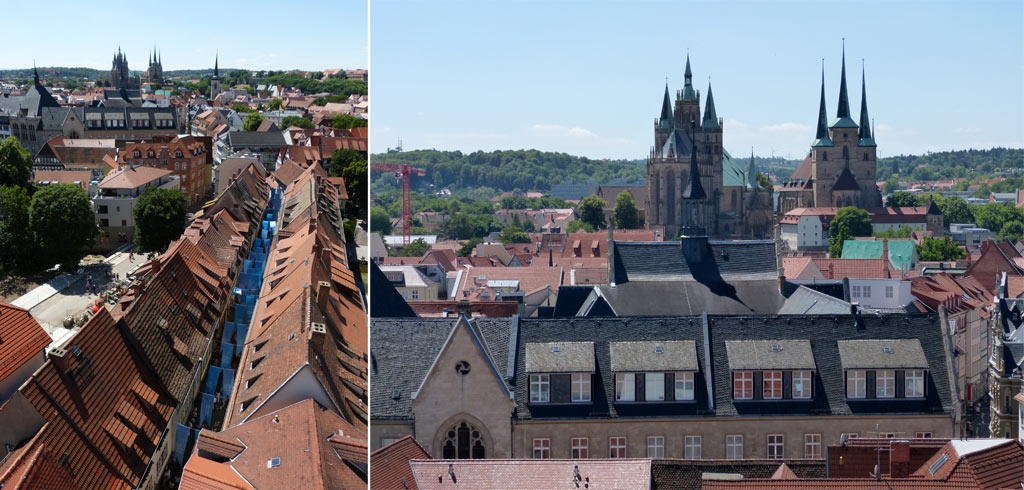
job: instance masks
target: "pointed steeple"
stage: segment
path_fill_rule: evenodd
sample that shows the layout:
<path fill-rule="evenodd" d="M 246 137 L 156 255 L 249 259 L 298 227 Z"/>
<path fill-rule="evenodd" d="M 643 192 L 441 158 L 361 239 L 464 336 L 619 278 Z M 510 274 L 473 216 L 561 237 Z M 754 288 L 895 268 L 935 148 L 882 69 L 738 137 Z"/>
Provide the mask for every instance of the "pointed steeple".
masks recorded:
<path fill-rule="evenodd" d="M 757 173 L 755 162 L 754 152 L 752 146 L 751 152 L 751 156 L 747 172 L 748 176 L 748 182 L 749 186 L 753 189 L 757 189 L 758 186 Z"/>
<path fill-rule="evenodd" d="M 703 118 L 702 127 L 705 129 L 719 129 L 720 127 L 714 104 L 710 80 L 709 81 L 709 86 L 707 94 L 707 99 Z"/>
<path fill-rule="evenodd" d="M 35 62 L 33 62 L 34 83 L 36 85 L 40 84 L 38 71 Z"/>
<path fill-rule="evenodd" d="M 707 196 L 702 186 L 697 159 L 697 149 L 695 144 L 694 146 L 694 151 L 690 159 L 690 169 L 687 184 L 682 196 L 684 199 L 697 200 L 706 198 Z"/>
<path fill-rule="evenodd" d="M 822 75 L 821 90 L 819 110 L 816 135 L 815 139 L 812 143 L 812 146 L 834 146 L 828 134 L 827 117 L 825 98 L 824 71 L 824 65 L 822 62 Z"/>
<path fill-rule="evenodd" d="M 670 129 L 673 125 L 673 115 L 668 85 L 666 82 L 665 90 L 659 123 L 659 127 L 663 129 Z"/>
<path fill-rule="evenodd" d="M 696 101 L 696 94 L 693 88 L 692 81 L 692 73 L 690 65 L 689 55 L 687 54 L 686 64 L 684 76 L 684 81 L 683 100 L 688 101 Z"/>
<path fill-rule="evenodd" d="M 862 100 L 860 114 L 859 146 L 876 146 L 872 133 L 868 113 L 866 98 L 866 83 L 865 72 L 862 61 Z"/>
<path fill-rule="evenodd" d="M 219 54 L 215 55 L 215 66 L 213 78 L 219 78 Z"/>
<path fill-rule="evenodd" d="M 845 62 L 845 40 L 844 40 L 842 60 L 841 79 L 840 91 L 836 119 L 830 125 L 830 127 L 837 127 L 846 128 L 851 127 L 855 128 L 859 126 L 854 122 L 850 116 L 849 100 L 846 81 Z"/>

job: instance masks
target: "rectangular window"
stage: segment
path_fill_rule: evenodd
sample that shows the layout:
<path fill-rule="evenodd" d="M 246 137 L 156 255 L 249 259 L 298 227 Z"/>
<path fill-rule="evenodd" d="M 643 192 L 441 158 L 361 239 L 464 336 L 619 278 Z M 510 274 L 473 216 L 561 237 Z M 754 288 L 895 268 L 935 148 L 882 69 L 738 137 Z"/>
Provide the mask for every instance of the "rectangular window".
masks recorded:
<path fill-rule="evenodd" d="M 571 397 L 572 402 L 589 402 L 591 399 L 591 373 L 573 373 L 571 380 Z"/>
<path fill-rule="evenodd" d="M 545 403 L 550 401 L 550 379 L 549 375 L 544 374 L 542 375 L 530 375 L 530 399 L 531 403 Z"/>
<path fill-rule="evenodd" d="M 589 457 L 588 437 L 579 437 L 577 438 L 571 438 L 571 457 L 574 459 L 585 459 Z"/>
<path fill-rule="evenodd" d="M 647 439 L 647 458 L 664 458 L 664 436 L 649 436 Z"/>
<path fill-rule="evenodd" d="M 893 398 L 895 395 L 895 372 L 892 370 L 878 370 L 876 373 L 876 398 Z"/>
<path fill-rule="evenodd" d="M 885 286 L 885 298 L 889 299 L 893 298 L 894 294 L 894 287 L 892 286 Z"/>
<path fill-rule="evenodd" d="M 861 286 L 859 285 L 852 285 L 851 288 L 851 297 L 858 298 L 861 296 Z"/>
<path fill-rule="evenodd" d="M 872 297 L 871 296 L 871 286 L 869 285 L 864 285 L 863 288 L 863 297 L 868 298 Z"/>
<path fill-rule="evenodd" d="M 792 374 L 792 399 L 810 399 L 812 396 L 812 376 L 811 371 L 794 371 Z"/>
<path fill-rule="evenodd" d="M 546 459 L 550 458 L 550 439 L 545 438 L 541 439 L 536 439 L 536 437 L 533 441 L 533 459 Z"/>
<path fill-rule="evenodd" d="M 665 401 L 665 390 L 664 373 L 645 373 L 645 401 Z"/>
<path fill-rule="evenodd" d="M 821 434 L 805 434 L 804 451 L 804 457 L 807 459 L 821 459 Z"/>
<path fill-rule="evenodd" d="M 768 459 L 784 459 L 784 434 L 769 434 L 767 437 L 767 455 Z"/>
<path fill-rule="evenodd" d="M 841 442 L 844 441 L 851 439 L 855 439 L 858 438 L 858 433 L 842 433 L 840 439 Z"/>
<path fill-rule="evenodd" d="M 765 371 L 763 374 L 763 399 L 781 399 L 783 390 L 782 387 L 782 371 Z"/>
<path fill-rule="evenodd" d="M 932 433 L 930 432 L 917 432 L 915 435 L 916 438 L 932 438 Z"/>
<path fill-rule="evenodd" d="M 615 373 L 615 401 L 635 401 L 635 375 L 632 373 Z"/>
<path fill-rule="evenodd" d="M 694 372 L 675 372 L 674 382 L 675 400 L 694 400 Z"/>
<path fill-rule="evenodd" d="M 851 370 L 847 372 L 847 398 L 865 398 L 866 394 L 866 373 L 862 370 Z"/>
<path fill-rule="evenodd" d="M 905 376 L 905 396 L 908 398 L 919 398 L 924 397 L 925 375 L 923 370 L 907 370 Z"/>
<path fill-rule="evenodd" d="M 609 437 L 609 458 L 626 458 L 627 454 L 626 447 L 626 437 Z"/>
<path fill-rule="evenodd" d="M 747 371 L 733 372 L 733 379 L 734 399 L 753 399 L 753 372 Z"/>
<path fill-rule="evenodd" d="M 688 435 L 684 437 L 684 459 L 701 459 L 702 447 L 702 436 L 698 435 Z"/>
<path fill-rule="evenodd" d="M 743 459 L 743 435 L 726 435 L 726 459 Z"/>
<path fill-rule="evenodd" d="M 414 300 L 419 299 L 419 290 L 411 290 L 411 298 Z"/>

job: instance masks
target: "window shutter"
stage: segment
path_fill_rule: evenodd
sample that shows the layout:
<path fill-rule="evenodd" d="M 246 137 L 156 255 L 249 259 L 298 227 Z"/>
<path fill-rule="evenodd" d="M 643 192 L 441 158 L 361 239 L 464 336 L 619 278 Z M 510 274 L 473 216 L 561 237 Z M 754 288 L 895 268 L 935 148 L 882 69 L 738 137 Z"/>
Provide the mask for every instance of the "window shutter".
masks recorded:
<path fill-rule="evenodd" d="M 876 379 L 874 370 L 866 371 L 866 384 L 865 393 L 866 397 L 871 399 L 876 398 Z"/>
<path fill-rule="evenodd" d="M 763 399 L 763 373 L 760 371 L 755 371 L 753 377 L 753 399 L 758 400 Z"/>
<path fill-rule="evenodd" d="M 675 401 L 675 392 L 674 373 L 665 373 L 665 388 L 664 392 L 666 401 Z"/>
<path fill-rule="evenodd" d="M 783 399 L 793 399 L 792 390 L 792 371 L 783 371 Z"/>
<path fill-rule="evenodd" d="M 635 399 L 637 401 L 644 401 L 646 397 L 645 394 L 645 377 L 644 373 L 635 373 L 635 385 L 636 389 L 635 394 L 636 394 Z"/>
<path fill-rule="evenodd" d="M 905 370 L 896 370 L 895 373 L 895 398 L 905 398 Z"/>

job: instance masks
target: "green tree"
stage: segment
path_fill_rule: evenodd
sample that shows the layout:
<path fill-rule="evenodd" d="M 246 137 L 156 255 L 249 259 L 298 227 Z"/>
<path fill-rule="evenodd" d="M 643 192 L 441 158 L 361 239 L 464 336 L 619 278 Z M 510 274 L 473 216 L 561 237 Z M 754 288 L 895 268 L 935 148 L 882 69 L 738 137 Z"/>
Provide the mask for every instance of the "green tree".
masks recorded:
<path fill-rule="evenodd" d="M 32 156 L 19 142 L 16 137 L 11 136 L 0 142 L 0 186 L 8 186 L 15 185 L 24 187 L 28 185 L 32 178 Z"/>
<path fill-rule="evenodd" d="M 1024 237 L 1024 222 L 1017 220 L 1006 222 L 999 232 L 999 238 L 1001 239 L 1018 240 Z"/>
<path fill-rule="evenodd" d="M 900 190 L 892 193 L 888 196 L 886 205 L 889 207 L 910 207 L 921 206 L 922 204 L 921 200 L 915 195 L 909 192 Z"/>
<path fill-rule="evenodd" d="M 854 207 L 844 207 L 839 210 L 829 225 L 830 245 L 829 253 L 831 257 L 837 258 L 841 256 L 843 244 L 846 240 L 857 237 L 871 236 L 872 232 L 871 222 L 868 214 L 865 210 Z"/>
<path fill-rule="evenodd" d="M 901 188 L 897 177 L 893 176 L 885 181 L 884 190 L 885 194 L 891 194 L 897 191 L 901 190 Z"/>
<path fill-rule="evenodd" d="M 418 238 L 410 243 L 411 244 L 405 246 L 396 252 L 395 256 L 404 257 L 422 257 L 430 248 L 430 247 L 423 238 Z"/>
<path fill-rule="evenodd" d="M 588 223 L 595 229 L 601 229 L 606 227 L 606 222 L 603 209 L 608 203 L 596 195 L 584 197 L 579 203 L 578 212 L 581 221 Z"/>
<path fill-rule="evenodd" d="M 336 129 L 350 129 L 360 127 L 367 127 L 368 121 L 364 119 L 347 114 L 336 114 L 331 122 L 332 127 Z"/>
<path fill-rule="evenodd" d="M 763 189 L 767 190 L 770 192 L 772 192 L 774 188 L 773 184 L 769 176 L 761 172 L 757 172 L 756 177 L 758 185 Z"/>
<path fill-rule="evenodd" d="M 240 103 L 233 103 L 230 108 L 236 112 L 241 113 L 248 113 L 253 112 L 252 108 L 246 104 Z"/>
<path fill-rule="evenodd" d="M 167 248 L 171 241 L 178 239 L 185 228 L 186 224 L 187 203 L 183 193 L 177 189 L 162 189 L 155 187 L 148 187 L 138 196 L 133 212 L 136 227 L 134 240 L 139 250 L 143 252 L 154 252 L 161 253 Z"/>
<path fill-rule="evenodd" d="M 588 232 L 595 232 L 596 230 L 593 226 L 580 220 L 575 220 L 568 223 L 566 233 L 574 233 L 580 231 L 580 230 Z"/>
<path fill-rule="evenodd" d="M 312 122 L 308 119 L 304 117 L 300 116 L 287 116 L 282 119 L 281 128 L 288 128 L 294 126 L 304 129 L 314 129 L 315 127 Z"/>
<path fill-rule="evenodd" d="M 958 244 L 954 242 L 948 237 L 944 237 L 940 239 L 925 236 L 921 244 L 917 246 L 917 252 L 920 261 L 951 261 L 959 259 L 963 257 L 964 251 Z"/>
<path fill-rule="evenodd" d="M 379 233 L 383 235 L 388 235 L 392 233 L 391 218 L 386 209 L 376 206 L 372 206 L 370 213 L 370 232 Z"/>
<path fill-rule="evenodd" d="M 528 209 L 528 204 L 527 200 L 521 197 L 514 195 L 509 195 L 501 198 L 499 202 L 500 208 L 508 210 L 515 209 Z"/>
<path fill-rule="evenodd" d="M 467 257 L 471 256 L 477 244 L 483 243 L 483 239 L 479 237 L 474 237 L 466 241 L 456 252 L 457 257 Z"/>
<path fill-rule="evenodd" d="M 29 228 L 35 241 L 39 247 L 42 260 L 48 264 L 58 263 L 66 271 L 76 270 L 80 260 L 94 243 L 99 231 L 95 222 L 95 217 L 92 205 L 86 193 L 79 185 L 69 184 L 56 184 L 43 187 L 33 195 L 29 209 Z"/>
<path fill-rule="evenodd" d="M 270 103 L 268 107 L 272 110 L 277 110 L 281 109 L 283 102 L 281 98 L 273 98 Z"/>
<path fill-rule="evenodd" d="M 903 239 L 911 237 L 912 231 L 908 226 L 902 226 L 897 230 L 895 230 L 890 226 L 886 231 L 873 233 L 873 236 L 877 238 Z"/>
<path fill-rule="evenodd" d="M 263 121 L 263 117 L 257 113 L 251 113 L 245 121 L 243 128 L 244 131 L 257 131 L 259 127 Z"/>
<path fill-rule="evenodd" d="M 518 227 L 513 225 L 505 228 L 499 237 L 499 241 L 503 244 L 516 243 L 530 243 L 531 241 L 529 235 Z"/>
<path fill-rule="evenodd" d="M 629 192 L 624 190 L 617 195 L 614 213 L 615 227 L 621 229 L 634 229 L 639 228 L 639 223 L 638 210 Z"/>
<path fill-rule="evenodd" d="M 963 198 L 956 196 L 951 196 L 940 199 L 935 199 L 936 204 L 943 213 L 944 225 L 948 229 L 950 223 L 974 223 L 974 213 L 973 206 L 966 202 Z"/>
<path fill-rule="evenodd" d="M 980 227 L 988 229 L 995 232 L 1001 230 L 1004 224 L 1015 219 L 1021 214 L 1018 209 L 1007 203 L 986 203 L 974 208 L 974 212 L 975 224 Z M 1024 217 L 1020 220 L 1024 221 Z"/>
<path fill-rule="evenodd" d="M 364 154 L 352 149 L 339 149 L 334 151 L 329 161 L 329 170 L 331 176 L 339 176 L 343 178 L 348 196 L 347 211 L 349 215 L 358 219 L 366 219 L 367 201 L 367 191 L 366 186 L 368 175 L 368 167 Z"/>
<path fill-rule="evenodd" d="M 27 271 L 34 265 L 35 245 L 29 231 L 29 210 L 31 199 L 25 188 L 20 186 L 0 186 L 0 273 L 9 273 L 15 271 Z"/>

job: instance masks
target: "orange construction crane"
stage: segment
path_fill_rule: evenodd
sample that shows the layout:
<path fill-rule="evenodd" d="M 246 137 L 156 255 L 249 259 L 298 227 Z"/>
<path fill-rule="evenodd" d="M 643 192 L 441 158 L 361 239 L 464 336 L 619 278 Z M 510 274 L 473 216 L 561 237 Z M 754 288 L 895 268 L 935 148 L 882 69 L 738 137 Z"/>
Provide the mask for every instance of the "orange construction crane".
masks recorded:
<path fill-rule="evenodd" d="M 407 164 L 401 163 L 373 162 L 371 165 L 371 171 L 375 171 L 394 172 L 396 177 L 402 180 L 402 215 L 403 237 L 403 246 L 409 245 L 411 241 L 411 215 L 410 192 L 410 176 L 413 175 L 423 176 L 427 174 L 425 169 L 412 167 Z"/>

